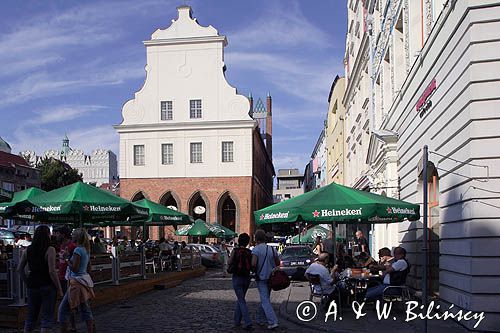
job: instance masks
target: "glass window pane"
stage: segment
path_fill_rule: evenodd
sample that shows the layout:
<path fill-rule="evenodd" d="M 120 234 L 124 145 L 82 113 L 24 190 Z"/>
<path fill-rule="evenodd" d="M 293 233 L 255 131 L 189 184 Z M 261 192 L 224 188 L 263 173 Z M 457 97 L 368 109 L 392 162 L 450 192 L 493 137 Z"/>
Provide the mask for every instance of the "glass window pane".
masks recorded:
<path fill-rule="evenodd" d="M 169 143 L 170 144 L 162 144 L 162 164 L 173 164 L 173 144 Z"/>
<path fill-rule="evenodd" d="M 233 143 L 232 141 L 230 142 L 222 142 L 222 162 L 233 162 Z"/>
<path fill-rule="evenodd" d="M 173 105 L 172 101 L 161 101 L 161 120 L 172 120 L 173 118 Z"/>
<path fill-rule="evenodd" d="M 134 145 L 134 165 L 145 165 L 145 149 L 144 145 Z"/>
<path fill-rule="evenodd" d="M 196 99 L 198 100 L 190 100 L 190 117 L 191 119 L 202 118 L 202 104 L 201 99 Z"/>
<path fill-rule="evenodd" d="M 190 146 L 190 162 L 193 163 L 202 163 L 202 143 L 191 143 Z"/>

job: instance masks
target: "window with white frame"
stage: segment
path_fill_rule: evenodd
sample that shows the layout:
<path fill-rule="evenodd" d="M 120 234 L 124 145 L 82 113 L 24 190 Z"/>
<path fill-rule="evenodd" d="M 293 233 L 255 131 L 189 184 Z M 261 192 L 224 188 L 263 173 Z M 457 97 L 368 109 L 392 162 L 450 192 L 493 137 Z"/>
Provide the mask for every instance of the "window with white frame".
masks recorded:
<path fill-rule="evenodd" d="M 133 146 L 134 154 L 134 165 L 138 166 L 145 165 L 145 146 L 143 145 L 135 145 Z"/>
<path fill-rule="evenodd" d="M 173 118 L 173 105 L 172 101 L 161 101 L 161 120 L 172 120 Z"/>
<path fill-rule="evenodd" d="M 233 142 L 231 141 L 224 141 L 226 142 L 222 142 L 222 162 L 233 162 L 234 160 L 233 146 Z"/>
<path fill-rule="evenodd" d="M 172 143 L 168 143 L 166 144 L 162 144 L 162 164 L 164 165 L 173 164 L 173 145 Z"/>
<path fill-rule="evenodd" d="M 202 103 L 201 99 L 197 99 L 195 100 L 190 100 L 190 117 L 191 119 L 202 118 Z"/>
<path fill-rule="evenodd" d="M 202 144 L 201 142 L 197 142 L 195 143 L 190 143 L 190 162 L 193 163 L 202 163 Z"/>

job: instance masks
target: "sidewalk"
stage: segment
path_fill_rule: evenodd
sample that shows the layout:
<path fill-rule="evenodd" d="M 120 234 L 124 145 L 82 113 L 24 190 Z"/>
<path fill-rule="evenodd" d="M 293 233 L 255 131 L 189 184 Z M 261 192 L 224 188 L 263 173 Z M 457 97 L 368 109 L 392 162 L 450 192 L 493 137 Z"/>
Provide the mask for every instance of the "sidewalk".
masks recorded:
<path fill-rule="evenodd" d="M 367 314 L 357 320 L 354 310 L 349 306 L 343 307 L 337 316 L 336 321 L 333 314 L 329 316 L 327 322 L 325 322 L 326 311 L 321 308 L 318 297 L 314 299 L 315 307 L 310 303 L 304 303 L 299 307 L 302 302 L 309 300 L 309 286 L 307 282 L 292 282 L 291 286 L 287 289 L 280 292 L 281 304 L 279 308 L 279 313 L 281 317 L 297 325 L 304 327 L 304 332 L 396 332 L 400 333 L 411 332 L 419 332 L 423 331 L 423 321 L 419 319 L 407 322 L 406 321 L 405 305 L 395 303 L 388 319 L 383 319 L 379 320 L 374 305 L 370 304 L 366 304 L 363 308 L 362 312 Z M 451 319 L 446 321 L 438 320 L 428 320 L 428 333 L 438 332 L 440 333 L 457 332 L 469 332 Z"/>

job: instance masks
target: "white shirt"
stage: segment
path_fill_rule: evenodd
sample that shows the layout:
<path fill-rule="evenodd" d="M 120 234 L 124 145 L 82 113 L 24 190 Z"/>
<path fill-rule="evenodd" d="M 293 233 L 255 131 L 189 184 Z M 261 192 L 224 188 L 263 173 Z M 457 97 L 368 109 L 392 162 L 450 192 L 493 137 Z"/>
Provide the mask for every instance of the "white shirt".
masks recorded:
<path fill-rule="evenodd" d="M 406 270 L 408 266 L 406 261 L 403 259 L 399 259 L 391 265 L 394 271 L 402 271 Z M 390 284 L 390 273 L 386 273 L 388 274 L 385 274 L 383 281 L 384 284 Z"/>
<path fill-rule="evenodd" d="M 324 265 L 315 262 L 310 265 L 306 270 L 306 274 L 312 274 L 320 276 L 321 285 L 313 285 L 314 292 L 319 294 L 323 293 L 324 294 L 331 294 L 334 290 L 334 286 L 332 285 L 333 279 L 328 270 Z"/>

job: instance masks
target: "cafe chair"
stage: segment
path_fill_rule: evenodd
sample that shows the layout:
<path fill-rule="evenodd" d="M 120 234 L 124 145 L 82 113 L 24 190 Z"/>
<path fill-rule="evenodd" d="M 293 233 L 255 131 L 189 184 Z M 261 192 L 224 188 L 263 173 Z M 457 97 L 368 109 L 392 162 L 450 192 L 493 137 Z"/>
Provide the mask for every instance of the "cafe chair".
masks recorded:
<path fill-rule="evenodd" d="M 330 294 L 327 294 L 324 290 L 321 281 L 320 275 L 316 274 L 306 274 L 306 277 L 309 282 L 310 291 L 310 295 L 309 300 L 312 301 L 316 298 L 319 298 L 321 305 L 328 309 L 329 304 L 328 302 Z M 333 285 L 334 288 L 333 293 L 337 293 L 337 300 L 336 298 L 337 307 L 340 314 L 341 305 L 340 290 L 336 285 Z M 315 292 L 314 286 L 319 286 L 320 292 Z"/>
<path fill-rule="evenodd" d="M 403 286 L 387 286 L 383 291 L 383 300 L 386 301 L 392 301 L 390 302 L 399 301 L 403 302 L 410 301 L 412 298 L 411 293 L 409 287 L 405 285 L 401 285 Z"/>

